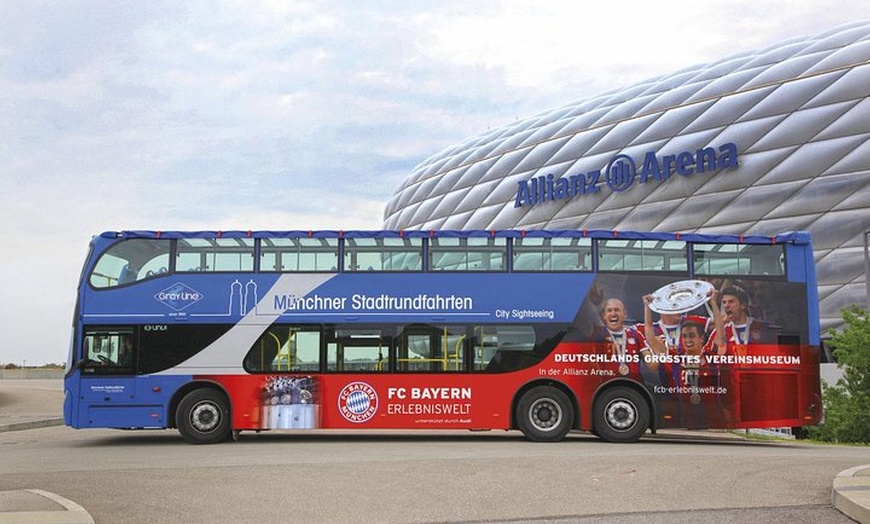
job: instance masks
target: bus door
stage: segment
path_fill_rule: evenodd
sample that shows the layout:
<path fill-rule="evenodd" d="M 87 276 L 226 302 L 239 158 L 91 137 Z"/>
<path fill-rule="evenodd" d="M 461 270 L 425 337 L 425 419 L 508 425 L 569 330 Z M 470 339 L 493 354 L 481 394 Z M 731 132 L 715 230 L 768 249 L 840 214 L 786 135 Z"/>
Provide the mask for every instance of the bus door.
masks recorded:
<path fill-rule="evenodd" d="M 81 375 L 81 386 L 80 397 L 84 402 L 102 404 L 129 403 L 135 400 L 134 362 L 135 330 L 127 327 L 86 327 L 83 335 L 80 371 Z"/>
<path fill-rule="evenodd" d="M 136 381 L 137 333 L 133 327 L 105 327 L 85 327 L 82 342 L 79 389 L 78 413 L 71 416 L 78 419 L 79 427 L 155 427 L 164 424 L 162 412 L 157 405 L 141 406 L 143 395 L 136 389 L 141 386 L 141 381 Z"/>

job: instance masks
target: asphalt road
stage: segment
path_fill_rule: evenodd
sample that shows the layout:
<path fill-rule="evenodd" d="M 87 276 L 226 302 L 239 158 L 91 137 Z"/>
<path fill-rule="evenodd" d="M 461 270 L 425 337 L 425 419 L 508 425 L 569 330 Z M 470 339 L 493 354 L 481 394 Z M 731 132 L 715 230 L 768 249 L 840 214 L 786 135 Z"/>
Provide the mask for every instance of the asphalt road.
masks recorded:
<path fill-rule="evenodd" d="M 650 437 L 631 445 L 607 444 L 587 434 L 572 434 L 563 443 L 528 443 L 517 432 L 315 432 L 243 434 L 239 442 L 210 446 L 194 446 L 184 443 L 175 431 L 72 430 L 63 426 L 0 432 L 0 492 L 32 488 L 55 493 L 82 505 L 98 523 L 220 523 L 325 522 L 434 523 L 457 522 L 656 523 L 757 522 L 822 524 L 852 522 L 830 506 L 831 486 L 837 472 L 870 462 L 870 448 L 750 441 L 727 435 L 690 439 L 679 433 Z M 35 393 L 51 400 L 59 393 L 48 386 Z M 0 389 L 6 402 L 19 393 Z"/>
<path fill-rule="evenodd" d="M 607 444 L 587 435 L 574 435 L 560 444 L 530 444 L 514 433 L 393 433 L 243 434 L 240 442 L 211 446 L 186 445 L 174 431 L 133 432 L 50 428 L 0 433 L 0 491 L 35 488 L 59 494 L 85 507 L 98 523 L 331 522 L 541 522 L 729 522 L 851 522 L 829 506 L 833 476 L 848 467 L 870 463 L 870 448 L 770 443 L 723 439 L 719 441 L 688 441 L 678 438 L 654 438 L 630 445 Z"/>

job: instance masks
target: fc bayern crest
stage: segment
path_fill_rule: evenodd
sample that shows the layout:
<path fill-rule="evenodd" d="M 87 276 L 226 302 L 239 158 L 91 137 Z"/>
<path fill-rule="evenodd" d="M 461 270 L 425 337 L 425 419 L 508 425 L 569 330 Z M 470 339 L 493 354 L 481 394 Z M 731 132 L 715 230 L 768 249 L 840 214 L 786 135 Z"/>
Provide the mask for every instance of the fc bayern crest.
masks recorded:
<path fill-rule="evenodd" d="M 367 421 L 373 417 L 377 411 L 378 407 L 378 397 L 374 388 L 370 385 L 364 382 L 354 382 L 345 386 L 339 394 L 338 401 L 338 407 L 341 414 L 345 419 L 353 423 L 362 423 Z"/>

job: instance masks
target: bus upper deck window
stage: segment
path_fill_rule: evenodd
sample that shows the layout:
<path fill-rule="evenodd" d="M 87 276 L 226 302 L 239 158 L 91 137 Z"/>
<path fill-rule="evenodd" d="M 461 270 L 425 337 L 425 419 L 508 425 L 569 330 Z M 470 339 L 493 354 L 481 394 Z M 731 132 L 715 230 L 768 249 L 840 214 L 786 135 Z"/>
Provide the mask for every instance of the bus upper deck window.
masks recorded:
<path fill-rule="evenodd" d="M 135 238 L 121 241 L 113 245 L 100 256 L 89 277 L 90 284 L 96 288 L 106 288 L 133 283 L 162 274 L 167 272 L 169 265 L 170 241 L 166 239 L 147 239 Z"/>
<path fill-rule="evenodd" d="M 282 238 L 267 238 L 262 240 L 260 252 L 260 270 L 264 272 L 336 272 L 338 268 L 338 260 L 339 244 L 337 238 Z"/>
<path fill-rule="evenodd" d="M 441 237 L 430 239 L 430 268 L 434 271 L 506 271 L 507 250 L 506 238 L 477 237 L 461 238 Z"/>
<path fill-rule="evenodd" d="M 184 272 L 253 271 L 254 240 L 249 238 L 186 238 L 178 241 L 176 260 L 177 271 Z"/>
<path fill-rule="evenodd" d="M 599 270 L 603 272 L 612 271 L 623 271 L 688 273 L 687 247 L 685 242 L 674 240 L 664 240 L 600 239 L 598 243 Z"/>
<path fill-rule="evenodd" d="M 592 271 L 592 243 L 590 238 L 567 237 L 557 238 L 527 237 L 514 239 L 512 267 L 514 271 Z"/>
<path fill-rule="evenodd" d="M 785 275 L 784 253 L 782 245 L 740 244 L 699 244 L 694 244 L 694 269 L 696 275 L 710 275 L 729 276 L 750 275 L 780 277 Z"/>
<path fill-rule="evenodd" d="M 345 271 L 422 271 L 422 238 L 349 238 L 345 240 L 344 259 L 343 267 Z"/>

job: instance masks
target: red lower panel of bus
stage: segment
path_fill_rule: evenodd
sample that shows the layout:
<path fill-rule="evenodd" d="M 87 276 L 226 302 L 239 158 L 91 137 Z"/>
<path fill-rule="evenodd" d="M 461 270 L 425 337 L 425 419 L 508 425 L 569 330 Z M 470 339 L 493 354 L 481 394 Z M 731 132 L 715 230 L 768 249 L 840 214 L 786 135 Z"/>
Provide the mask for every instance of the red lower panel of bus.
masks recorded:
<path fill-rule="evenodd" d="M 675 357 L 659 362 L 644 362 L 642 358 L 626 363 L 609 362 L 605 351 L 593 344 L 563 344 L 538 366 L 514 372 L 468 374 L 464 373 L 402 374 L 397 373 L 225 375 L 197 376 L 223 385 L 231 399 L 234 429 L 245 430 L 265 429 L 362 428 L 401 429 L 507 429 L 515 427 L 513 416 L 520 395 L 536 385 L 554 385 L 565 390 L 579 408 L 579 429 L 592 429 L 594 396 L 605 388 L 624 384 L 643 390 L 652 407 L 657 428 L 735 428 L 801 426 L 818 423 L 821 413 L 817 348 L 790 346 L 755 346 L 749 359 L 726 356 L 715 362 L 705 360 L 700 364 Z"/>

